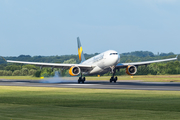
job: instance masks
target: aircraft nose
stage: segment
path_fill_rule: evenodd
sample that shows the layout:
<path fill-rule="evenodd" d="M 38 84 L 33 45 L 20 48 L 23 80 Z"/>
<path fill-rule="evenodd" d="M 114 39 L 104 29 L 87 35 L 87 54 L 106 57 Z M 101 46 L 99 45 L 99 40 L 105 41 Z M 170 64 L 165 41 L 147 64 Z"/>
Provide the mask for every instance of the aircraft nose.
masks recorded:
<path fill-rule="evenodd" d="M 113 58 L 113 64 L 115 64 L 119 63 L 120 58 L 119 55 L 114 55 Z"/>

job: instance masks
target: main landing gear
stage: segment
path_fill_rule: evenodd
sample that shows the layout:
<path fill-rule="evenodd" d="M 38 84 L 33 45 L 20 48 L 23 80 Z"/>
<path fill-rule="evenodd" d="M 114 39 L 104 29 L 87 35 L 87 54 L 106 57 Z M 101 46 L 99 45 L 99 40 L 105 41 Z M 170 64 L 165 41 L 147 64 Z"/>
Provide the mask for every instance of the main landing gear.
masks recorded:
<path fill-rule="evenodd" d="M 82 77 L 82 73 L 78 80 L 78 83 L 82 83 L 80 82 L 84 83 L 86 79 L 84 78 L 86 77 Z"/>
<path fill-rule="evenodd" d="M 85 81 L 85 77 L 79 77 L 78 82 L 78 83 L 82 83 L 80 82 L 84 83 Z"/>
<path fill-rule="evenodd" d="M 116 77 L 112 76 L 110 79 L 110 83 L 112 83 L 114 81 L 115 84 L 117 80 L 117 75 Z"/>

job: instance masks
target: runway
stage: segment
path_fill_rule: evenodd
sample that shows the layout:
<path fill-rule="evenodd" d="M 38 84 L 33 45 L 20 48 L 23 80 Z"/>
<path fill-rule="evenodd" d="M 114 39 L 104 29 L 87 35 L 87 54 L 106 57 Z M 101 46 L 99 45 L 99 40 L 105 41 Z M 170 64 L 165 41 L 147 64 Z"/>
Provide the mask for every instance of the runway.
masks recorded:
<path fill-rule="evenodd" d="M 133 81 L 124 81 L 120 80 L 116 82 L 118 83 L 109 83 L 109 81 L 87 81 L 83 84 L 78 84 L 78 83 L 74 81 L 72 82 L 70 81 L 66 82 L 66 81 L 59 83 L 42 83 L 42 81 L 34 80 L 0 80 L 0 86 L 19 86 L 36 87 L 50 87 L 67 88 L 82 88 L 99 89 L 116 89 L 133 90 L 159 90 L 176 91 L 180 91 L 180 83 L 170 82 L 149 82 Z"/>

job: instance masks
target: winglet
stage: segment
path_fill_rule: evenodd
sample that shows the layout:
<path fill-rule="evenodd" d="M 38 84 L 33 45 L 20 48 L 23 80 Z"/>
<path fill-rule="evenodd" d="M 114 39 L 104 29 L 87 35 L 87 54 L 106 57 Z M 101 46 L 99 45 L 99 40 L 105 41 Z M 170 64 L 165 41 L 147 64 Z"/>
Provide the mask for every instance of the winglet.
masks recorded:
<path fill-rule="evenodd" d="M 79 37 L 77 37 L 78 49 L 79 60 L 82 62 L 85 61 L 85 57 L 84 56 L 82 47 L 80 41 Z"/>
<path fill-rule="evenodd" d="M 7 60 L 3 57 L 1 56 L 4 61 L 7 62 Z"/>

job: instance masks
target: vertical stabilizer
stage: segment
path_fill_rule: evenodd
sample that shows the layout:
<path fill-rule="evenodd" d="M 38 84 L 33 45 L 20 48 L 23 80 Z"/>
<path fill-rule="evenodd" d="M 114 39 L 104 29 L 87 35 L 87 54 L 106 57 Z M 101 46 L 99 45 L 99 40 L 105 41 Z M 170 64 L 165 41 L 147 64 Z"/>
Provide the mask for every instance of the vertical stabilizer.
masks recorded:
<path fill-rule="evenodd" d="M 82 62 L 85 61 L 85 57 L 84 56 L 82 47 L 80 41 L 79 37 L 77 37 L 78 49 L 79 60 Z"/>

